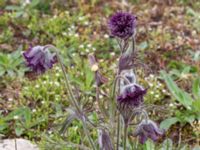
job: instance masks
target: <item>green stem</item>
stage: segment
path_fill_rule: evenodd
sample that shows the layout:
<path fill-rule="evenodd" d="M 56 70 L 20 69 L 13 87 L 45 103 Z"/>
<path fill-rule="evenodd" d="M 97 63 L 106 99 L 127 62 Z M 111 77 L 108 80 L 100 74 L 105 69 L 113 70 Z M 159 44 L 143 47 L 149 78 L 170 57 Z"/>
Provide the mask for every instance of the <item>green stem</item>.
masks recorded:
<path fill-rule="evenodd" d="M 65 80 L 65 82 L 66 88 L 69 94 L 71 102 L 76 108 L 79 113 L 81 114 L 81 113 L 78 103 L 75 98 L 72 91 L 69 81 L 67 74 L 65 70 L 65 68 L 60 57 L 59 52 L 59 51 L 55 46 L 51 45 L 47 45 L 43 48 L 45 49 L 46 48 L 51 48 L 55 50 L 57 58 L 62 70 Z"/>
<path fill-rule="evenodd" d="M 85 121 L 83 119 L 82 121 L 84 130 L 87 137 L 90 143 L 90 145 L 91 145 L 93 150 L 96 150 L 96 148 L 91 137 L 86 125 Z"/>
<path fill-rule="evenodd" d="M 62 71 L 64 75 L 66 88 L 68 93 L 69 93 L 70 98 L 72 105 L 74 105 L 76 109 L 81 116 L 83 116 L 83 113 L 82 113 L 80 108 L 79 107 L 78 103 L 75 98 L 73 94 L 73 92 L 71 88 L 69 80 L 67 74 L 65 70 L 65 68 L 60 57 L 59 52 L 59 51 L 55 46 L 51 45 L 47 45 L 43 48 L 45 49 L 46 48 L 51 48 L 55 50 L 57 58 L 60 64 Z M 93 149 L 93 150 L 97 150 L 96 149 L 91 137 L 90 136 L 90 135 L 85 122 L 83 119 L 84 118 L 81 118 L 82 124 L 83 122 L 83 127 L 86 135 Z"/>
<path fill-rule="evenodd" d="M 127 136 L 128 127 L 127 123 L 125 123 L 124 130 L 124 136 L 123 145 L 123 149 L 126 150 Z"/>
<path fill-rule="evenodd" d="M 120 149 L 119 148 L 119 144 L 120 130 L 120 113 L 118 113 L 117 116 L 117 141 L 116 150 Z"/>

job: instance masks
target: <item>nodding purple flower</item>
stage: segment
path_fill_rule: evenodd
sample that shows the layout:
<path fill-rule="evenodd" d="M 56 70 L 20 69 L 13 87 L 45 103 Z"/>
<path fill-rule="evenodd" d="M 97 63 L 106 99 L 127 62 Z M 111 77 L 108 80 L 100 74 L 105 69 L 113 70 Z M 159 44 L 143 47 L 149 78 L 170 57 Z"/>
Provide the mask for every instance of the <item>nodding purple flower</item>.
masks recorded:
<path fill-rule="evenodd" d="M 129 13 L 125 12 L 118 12 L 112 16 L 109 21 L 109 28 L 111 32 L 111 35 L 121 38 L 121 39 L 125 39 L 132 36 L 134 33 L 136 25 L 136 17 L 133 15 Z"/>
<path fill-rule="evenodd" d="M 121 106 L 126 108 L 129 107 L 136 107 L 140 106 L 143 102 L 143 97 L 146 93 L 147 90 L 145 89 L 141 86 L 137 84 L 133 83 L 134 84 L 125 85 L 122 90 L 120 94 L 117 98 L 117 101 L 120 107 Z"/>
<path fill-rule="evenodd" d="M 151 120 L 143 120 L 137 127 L 135 131 L 134 136 L 139 136 L 139 142 L 142 144 L 144 144 L 147 140 L 149 138 L 153 140 L 154 142 L 158 140 L 160 136 L 162 136 L 164 133 L 164 131 L 160 129 L 159 128 L 156 123 Z"/>
<path fill-rule="evenodd" d="M 56 54 L 54 53 L 52 54 L 48 49 L 43 46 L 36 46 L 34 47 L 28 49 L 30 50 L 27 50 L 27 51 L 23 53 L 23 55 L 26 61 L 27 66 L 34 72 L 38 74 L 44 73 L 44 72 L 53 67 L 53 65 L 56 61 Z"/>

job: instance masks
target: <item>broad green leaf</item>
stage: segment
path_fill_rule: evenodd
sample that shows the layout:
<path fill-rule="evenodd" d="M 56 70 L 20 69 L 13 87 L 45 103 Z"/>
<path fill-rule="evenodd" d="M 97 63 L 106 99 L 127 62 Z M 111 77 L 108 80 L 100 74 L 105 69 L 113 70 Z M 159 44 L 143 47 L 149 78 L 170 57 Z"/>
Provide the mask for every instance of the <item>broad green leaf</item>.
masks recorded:
<path fill-rule="evenodd" d="M 165 71 L 161 71 L 161 75 L 165 81 L 167 85 L 167 86 L 172 94 L 176 99 L 177 100 L 183 105 L 187 108 L 192 105 L 193 100 L 191 96 L 186 92 L 180 89 L 177 85 L 172 79 Z"/>
<path fill-rule="evenodd" d="M 155 150 L 155 146 L 153 142 L 151 140 L 147 140 L 144 146 L 144 150 Z"/>
<path fill-rule="evenodd" d="M 171 139 L 167 139 L 163 142 L 162 147 L 160 150 L 172 150 L 173 148 L 173 143 Z"/>
<path fill-rule="evenodd" d="M 16 127 L 15 130 L 15 132 L 17 136 L 21 136 L 23 133 L 25 129 L 20 127 Z"/>
<path fill-rule="evenodd" d="M 160 127 L 161 128 L 167 130 L 174 124 L 178 122 L 179 121 L 178 118 L 174 117 L 170 118 L 169 118 L 161 122 Z"/>
<path fill-rule="evenodd" d="M 5 69 L 4 68 L 0 66 L 0 76 L 3 76 L 5 73 Z"/>

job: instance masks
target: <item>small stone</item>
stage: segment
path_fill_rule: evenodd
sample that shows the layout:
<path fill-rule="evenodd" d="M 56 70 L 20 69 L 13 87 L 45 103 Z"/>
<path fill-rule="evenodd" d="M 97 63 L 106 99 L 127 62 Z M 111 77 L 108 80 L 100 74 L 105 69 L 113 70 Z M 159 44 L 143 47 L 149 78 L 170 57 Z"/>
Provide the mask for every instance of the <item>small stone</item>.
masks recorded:
<path fill-rule="evenodd" d="M 0 150 L 15 150 L 17 147 L 17 150 L 39 150 L 39 148 L 35 145 L 30 142 L 30 141 L 23 139 L 7 139 L 0 141 Z"/>

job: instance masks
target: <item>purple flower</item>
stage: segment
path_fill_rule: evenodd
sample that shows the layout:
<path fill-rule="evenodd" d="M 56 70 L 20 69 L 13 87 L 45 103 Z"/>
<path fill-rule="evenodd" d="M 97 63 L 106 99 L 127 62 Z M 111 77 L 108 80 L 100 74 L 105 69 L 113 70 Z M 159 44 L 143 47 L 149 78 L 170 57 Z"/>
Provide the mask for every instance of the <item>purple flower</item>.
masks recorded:
<path fill-rule="evenodd" d="M 132 36 L 134 32 L 136 24 L 136 17 L 133 15 L 129 13 L 123 12 L 119 12 L 115 14 L 110 18 L 109 23 L 109 27 L 112 35 L 118 37 L 122 39 L 125 39 Z"/>
<path fill-rule="evenodd" d="M 46 47 L 44 50 L 44 46 L 37 46 L 33 47 L 28 49 L 30 50 L 27 50 L 27 51 L 23 53 L 23 55 L 26 61 L 27 66 L 34 72 L 38 74 L 44 73 L 44 72 L 53 67 L 53 65 L 56 61 L 56 55 L 54 52 L 53 54 L 51 53 L 50 52 Z"/>
<path fill-rule="evenodd" d="M 160 136 L 162 136 L 164 133 L 165 132 L 160 129 L 159 128 L 156 124 L 156 123 L 150 120 L 143 120 L 137 127 L 135 131 L 134 136 L 139 136 L 139 142 L 142 144 L 144 144 L 147 140 L 149 138 L 153 140 L 154 142 L 158 140 Z"/>
<path fill-rule="evenodd" d="M 140 85 L 133 83 L 134 84 L 130 84 L 123 87 L 125 88 L 123 88 L 121 93 L 120 94 L 117 98 L 117 103 L 118 101 L 119 106 L 126 107 L 136 107 L 140 106 L 143 102 L 143 97 L 146 93 L 147 90 L 140 86 Z"/>

